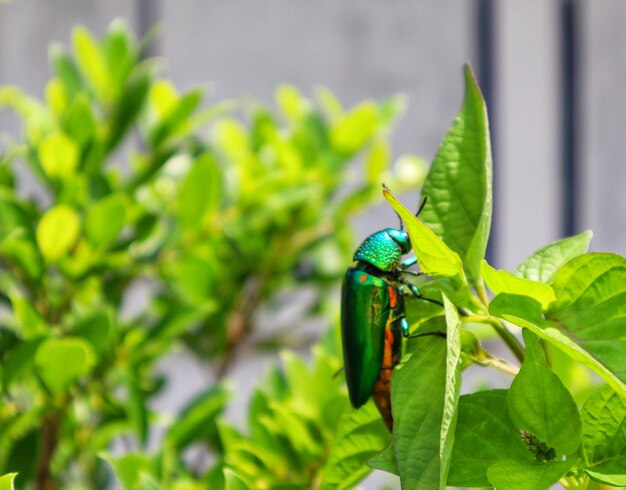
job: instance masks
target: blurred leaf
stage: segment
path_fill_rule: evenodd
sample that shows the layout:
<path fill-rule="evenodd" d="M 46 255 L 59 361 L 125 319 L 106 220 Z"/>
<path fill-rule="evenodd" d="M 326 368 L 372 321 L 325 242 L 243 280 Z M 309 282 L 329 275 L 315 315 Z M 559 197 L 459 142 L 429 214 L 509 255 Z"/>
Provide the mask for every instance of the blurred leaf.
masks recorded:
<path fill-rule="evenodd" d="M 159 121 L 167 117 L 176 106 L 179 98 L 178 94 L 174 86 L 170 81 L 161 79 L 154 82 L 151 87 L 149 95 L 150 107 L 155 113 Z"/>
<path fill-rule="evenodd" d="M 372 470 L 365 465 L 372 456 L 377 454 L 391 442 L 391 437 L 374 403 L 370 401 L 364 406 L 357 410 L 349 408 L 344 413 L 338 427 L 336 438 L 332 444 L 329 456 L 322 472 L 323 476 L 320 486 L 320 490 L 352 488 Z"/>
<path fill-rule="evenodd" d="M 79 378 L 89 373 L 95 362 L 95 355 L 90 345 L 85 341 L 78 338 L 66 337 L 64 338 L 52 338 L 44 341 L 37 350 L 35 361 L 38 372 L 48 388 L 54 393 L 58 394 L 64 391 Z"/>
<path fill-rule="evenodd" d="M 65 126 L 66 130 L 73 139 L 81 145 L 86 148 L 89 143 L 91 143 L 93 138 L 97 136 L 98 128 L 98 124 L 95 118 L 89 99 L 85 93 L 80 93 L 72 101 L 65 115 Z"/>
<path fill-rule="evenodd" d="M 250 490 L 252 487 L 247 484 L 243 479 L 238 476 L 229 468 L 224 469 L 225 486 L 225 490 Z"/>
<path fill-rule="evenodd" d="M 546 463 L 508 459 L 496 463 L 490 467 L 488 471 L 489 481 L 499 490 L 531 490 L 546 489 L 550 487 L 562 477 L 571 467 L 572 463 L 568 461 L 559 461 Z"/>
<path fill-rule="evenodd" d="M 107 66 L 107 70 L 110 75 L 112 86 L 118 91 L 122 89 L 127 78 L 131 71 L 136 60 L 136 55 L 132 46 L 132 42 L 130 34 L 124 20 L 118 18 L 112 22 L 104 39 L 103 50 Z"/>
<path fill-rule="evenodd" d="M 591 239 L 593 235 L 591 231 L 586 231 L 576 235 L 553 243 L 542 248 L 530 256 L 516 268 L 515 273 L 518 277 L 546 283 L 550 283 L 557 269 L 574 257 L 584 254 L 587 250 Z"/>
<path fill-rule="evenodd" d="M 76 26 L 72 33 L 72 42 L 78 66 L 83 75 L 100 100 L 107 102 L 110 98 L 112 94 L 112 88 L 109 71 L 101 49 L 97 42 L 93 38 L 90 32 L 84 26 Z"/>
<path fill-rule="evenodd" d="M 395 457 L 400 475 L 403 488 L 432 490 L 440 487 L 441 455 L 441 428 L 445 403 L 446 381 L 446 342 L 438 337 L 420 337 L 408 342 L 406 357 L 393 373 L 391 390 L 394 425 L 393 433 Z"/>
<path fill-rule="evenodd" d="M 75 210 L 71 207 L 64 204 L 60 204 L 46 211 L 39 222 L 36 233 L 40 250 L 45 259 L 50 262 L 55 262 L 68 252 L 77 240 L 80 230 L 80 220 Z"/>
<path fill-rule="evenodd" d="M 52 111 L 58 116 L 63 114 L 67 108 L 68 102 L 69 102 L 63 85 L 59 79 L 52 79 L 47 83 L 45 90 L 45 96 L 46 102 Z"/>
<path fill-rule="evenodd" d="M 49 56 L 53 70 L 55 74 L 63 85 L 69 101 L 83 88 L 83 81 L 74 61 L 69 55 L 64 47 L 59 44 L 52 44 L 49 49 Z"/>
<path fill-rule="evenodd" d="M 390 149 L 386 140 L 379 138 L 373 144 L 366 158 L 366 173 L 367 181 L 371 184 L 377 186 L 381 183 L 381 178 L 389 168 L 390 164 Z"/>
<path fill-rule="evenodd" d="M 465 98 L 459 113 L 439 149 L 424 184 L 423 195 L 427 196 L 428 200 L 420 216 L 421 220 L 439 236 L 454 251 L 461 256 L 467 273 L 474 284 L 480 277 L 480 262 L 484 257 L 490 230 L 492 209 L 492 165 L 488 119 L 484 100 L 470 67 L 466 65 L 464 69 L 465 81 Z"/>
<path fill-rule="evenodd" d="M 551 371 L 546 362 L 538 338 L 529 329 L 524 329 L 523 334 L 526 347 L 524 363 L 514 380 L 507 396 L 507 407 L 510 418 L 514 426 L 520 431 L 528 432 L 536 437 L 550 448 L 554 448 L 557 456 L 572 454 L 578 448 L 581 438 L 581 421 L 575 401 L 556 375 Z"/>
<path fill-rule="evenodd" d="M 10 473 L 0 477 L 0 490 L 13 490 L 14 488 L 13 482 L 15 478 L 17 475 L 17 473 Z"/>
<path fill-rule="evenodd" d="M 37 340 L 19 342 L 10 352 L 5 355 L 2 365 L 2 382 L 3 386 L 8 387 L 13 383 L 27 376 L 30 376 L 34 371 L 35 357 L 37 350 L 43 339 L 35 339 Z"/>
<path fill-rule="evenodd" d="M 285 116 L 293 121 L 298 121 L 304 117 L 310 109 L 310 104 L 300 93 L 296 88 L 290 85 L 283 84 L 278 87 L 275 92 L 275 97 L 277 105 Z"/>
<path fill-rule="evenodd" d="M 81 337 L 88 341 L 92 347 L 96 355 L 101 356 L 111 349 L 115 334 L 115 327 L 111 324 L 112 320 L 108 311 L 99 311 L 84 318 L 79 319 L 72 333 L 77 337 Z"/>
<path fill-rule="evenodd" d="M 30 302 L 19 294 L 15 293 L 10 295 L 12 305 L 14 314 L 20 328 L 19 332 L 21 337 L 26 340 L 30 340 L 44 336 L 49 333 L 49 328 L 45 321 Z"/>
<path fill-rule="evenodd" d="M 186 121 L 198 107 L 202 100 L 202 90 L 196 89 L 184 94 L 177 102 L 176 106 L 170 110 L 166 117 L 151 130 L 149 136 L 149 140 L 152 147 L 158 147 L 169 137 L 175 135 L 179 131 Z"/>
<path fill-rule="evenodd" d="M 492 267 L 484 260 L 481 263 L 481 272 L 482 276 L 490 290 L 496 295 L 502 292 L 528 296 L 541 303 L 543 310 L 547 309 L 550 304 L 556 299 L 553 289 L 549 286 L 543 283 L 532 280 L 517 277 L 505 270 L 497 270 Z"/>
<path fill-rule="evenodd" d="M 138 454 L 128 454 L 122 457 L 117 458 L 107 453 L 104 453 L 99 456 L 110 464 L 117 479 L 123 490 L 157 490 L 161 488 L 156 482 L 154 478 L 155 469 L 153 463 L 148 457 Z"/>
<path fill-rule="evenodd" d="M 330 134 L 332 145 L 339 153 L 346 155 L 352 155 L 363 147 L 372 137 L 378 128 L 379 122 L 379 118 L 378 109 L 375 103 L 367 101 L 360 104 L 347 114 L 338 119 L 336 123 L 332 128 Z"/>
<path fill-rule="evenodd" d="M 40 144 L 38 150 L 38 154 L 43 168 L 47 175 L 51 177 L 62 178 L 67 178 L 73 175 L 78 164 L 79 158 L 79 148 L 76 143 L 61 132 L 54 132 L 47 136 Z"/>
<path fill-rule="evenodd" d="M 229 398 L 227 390 L 223 386 L 219 385 L 216 387 L 211 388 L 194 398 L 179 414 L 175 423 L 170 427 L 165 436 L 165 440 L 167 444 L 172 444 L 178 451 L 195 441 L 201 440 L 210 435 L 214 435 L 217 433 L 216 418 L 223 410 Z"/>
<path fill-rule="evenodd" d="M 204 219 L 207 213 L 216 211 L 222 196 L 222 180 L 217 163 L 211 155 L 205 153 L 197 157 L 182 183 L 177 197 L 178 211 L 178 216 L 182 226 L 192 230 L 202 229 L 205 225 Z"/>
<path fill-rule="evenodd" d="M 110 247 L 115 241 L 126 224 L 127 216 L 127 202 L 126 197 L 122 194 L 112 194 L 94 203 L 88 208 L 85 220 L 85 228 L 86 236 L 94 247 L 104 249 Z"/>

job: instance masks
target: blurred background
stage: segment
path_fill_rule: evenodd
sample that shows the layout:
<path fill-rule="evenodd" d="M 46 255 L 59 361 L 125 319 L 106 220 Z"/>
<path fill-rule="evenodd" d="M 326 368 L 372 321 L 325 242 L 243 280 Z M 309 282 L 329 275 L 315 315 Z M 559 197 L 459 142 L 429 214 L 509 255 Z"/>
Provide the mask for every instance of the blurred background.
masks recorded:
<path fill-rule="evenodd" d="M 208 86 L 208 103 L 247 95 L 272 105 L 276 86 L 287 82 L 309 95 L 318 84 L 329 88 L 347 107 L 369 98 L 382 99 L 397 93 L 406 94 L 410 105 L 392 133 L 392 154 L 415 153 L 430 161 L 461 104 L 463 92 L 462 64 L 470 61 L 487 100 L 491 124 L 494 165 L 494 220 L 488 254 L 495 267 L 512 269 L 537 248 L 562 237 L 591 228 L 595 234 L 590 249 L 626 253 L 626 140 L 624 132 L 626 125 L 626 4 L 620 0 L 554 1 L 533 0 L 500 2 L 494 0 L 436 1 L 397 0 L 393 3 L 369 0 L 300 2 L 291 0 L 239 0 L 230 2 L 198 0 L 17 0 L 0 4 L 0 84 L 20 85 L 28 94 L 41 98 L 49 78 L 48 45 L 55 40 L 69 45 L 73 26 L 80 23 L 100 37 L 114 18 L 122 17 L 139 36 L 157 24 L 161 29 L 148 50 L 149 56 L 162 57 L 163 74 L 183 90 L 199 85 Z M 174 412 L 212 379 L 195 359 L 179 351 L 160 363 L 171 382 L 152 404 L 154 409 Z M 353 219 L 357 241 L 378 229 L 396 224 L 396 218 L 387 205 L 380 205 Z M 250 390 L 268 359 L 257 355 L 237 365 L 231 374 L 235 387 L 244 393 Z M 139 283 L 124 305 L 130 312 L 140 311 L 148 300 L 148 287 Z M 7 113 L 0 113 L 0 132 L 19 134 L 19 123 Z M 228 407 L 232 418 L 242 417 L 247 398 Z M 37 193 L 35 182 L 19 181 L 24 193 Z M 405 193 L 406 205 L 416 205 L 419 196 Z"/>

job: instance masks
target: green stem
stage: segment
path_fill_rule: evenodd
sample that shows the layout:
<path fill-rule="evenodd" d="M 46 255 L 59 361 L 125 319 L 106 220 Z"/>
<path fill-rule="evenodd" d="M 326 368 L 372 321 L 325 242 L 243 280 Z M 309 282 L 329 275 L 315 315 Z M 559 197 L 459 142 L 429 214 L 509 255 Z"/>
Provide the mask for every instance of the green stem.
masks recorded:
<path fill-rule="evenodd" d="M 491 325 L 520 362 L 523 362 L 524 358 L 524 348 L 517 338 L 504 326 L 500 320 L 495 317 L 487 315 L 468 315 L 462 317 L 462 322 L 482 323 Z"/>

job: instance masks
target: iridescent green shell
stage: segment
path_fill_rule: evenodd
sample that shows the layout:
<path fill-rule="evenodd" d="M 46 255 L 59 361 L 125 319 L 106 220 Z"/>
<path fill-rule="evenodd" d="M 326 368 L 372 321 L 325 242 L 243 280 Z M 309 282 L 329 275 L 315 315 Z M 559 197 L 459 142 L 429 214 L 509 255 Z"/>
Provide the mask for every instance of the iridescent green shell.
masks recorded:
<path fill-rule="evenodd" d="M 390 298 L 388 284 L 382 279 L 366 272 L 358 266 L 349 268 L 344 278 L 342 288 L 341 315 L 341 327 L 344 361 L 348 390 L 351 403 L 355 408 L 362 406 L 369 398 L 379 375 L 383 359 L 385 328 L 390 315 Z"/>
<path fill-rule="evenodd" d="M 391 232 L 398 234 L 400 230 L 390 229 L 385 229 L 368 236 L 357 249 L 353 258 L 354 261 L 363 261 L 368 263 L 380 270 L 387 272 L 395 271 L 400 267 L 401 259 L 404 252 L 399 244 L 392 236 Z"/>

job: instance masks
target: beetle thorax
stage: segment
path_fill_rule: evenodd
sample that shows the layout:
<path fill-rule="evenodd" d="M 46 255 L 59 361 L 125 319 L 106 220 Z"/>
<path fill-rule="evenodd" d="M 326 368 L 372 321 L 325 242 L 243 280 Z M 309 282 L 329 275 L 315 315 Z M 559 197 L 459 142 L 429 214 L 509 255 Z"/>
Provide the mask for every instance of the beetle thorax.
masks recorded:
<path fill-rule="evenodd" d="M 353 260 L 366 262 L 383 271 L 390 272 L 399 269 L 402 255 L 409 252 L 411 247 L 409 238 L 407 233 L 397 229 L 389 228 L 375 233 L 367 237 L 355 252 Z"/>

